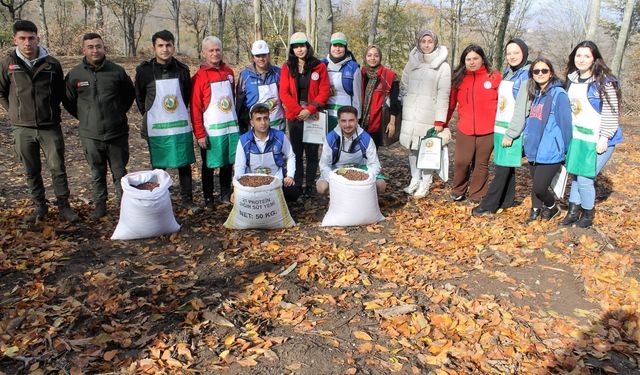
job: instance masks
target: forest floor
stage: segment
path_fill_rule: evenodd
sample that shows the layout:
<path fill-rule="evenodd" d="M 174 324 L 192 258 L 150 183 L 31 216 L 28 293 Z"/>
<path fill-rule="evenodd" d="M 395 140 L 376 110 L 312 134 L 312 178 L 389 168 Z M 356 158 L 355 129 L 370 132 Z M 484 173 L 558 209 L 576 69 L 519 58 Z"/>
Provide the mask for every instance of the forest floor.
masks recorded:
<path fill-rule="evenodd" d="M 222 226 L 232 206 L 221 204 L 198 215 L 180 208 L 174 194 L 174 211 L 183 229 L 173 235 L 134 241 L 110 241 L 120 213 L 111 199 L 108 216 L 95 223 L 87 219 L 92 207 L 89 174 L 77 133 L 77 122 L 66 114 L 63 128 L 72 205 L 83 218 L 77 225 L 59 221 L 55 207 L 45 220 L 28 226 L 21 218 L 32 210 L 21 166 L 15 156 L 6 112 L 0 113 L 0 374 L 163 373 L 294 374 L 459 374 L 537 374 L 558 373 L 637 374 L 640 370 L 640 128 L 636 119 L 624 119 L 625 139 L 597 181 L 596 225 L 588 229 L 558 227 L 561 216 L 549 222 L 524 223 L 530 204 L 527 168 L 518 169 L 517 206 L 490 217 L 471 218 L 471 202 L 451 203 L 448 184 L 437 179 L 426 199 L 414 200 L 401 191 L 409 179 L 406 150 L 397 145 L 379 150 L 384 171 L 389 178 L 389 190 L 378 198 L 385 220 L 375 225 L 344 228 L 319 227 L 329 200 L 313 196 L 288 206 L 298 226 L 284 230 L 228 230 Z M 129 172 L 150 168 L 147 144 L 139 137 L 140 115 L 132 109 Z M 199 169 L 194 165 L 195 198 L 203 205 Z M 50 203 L 54 200 L 48 171 L 43 173 Z M 136 64 L 118 59 L 132 75 Z M 66 72 L 78 59 L 63 60 Z"/>

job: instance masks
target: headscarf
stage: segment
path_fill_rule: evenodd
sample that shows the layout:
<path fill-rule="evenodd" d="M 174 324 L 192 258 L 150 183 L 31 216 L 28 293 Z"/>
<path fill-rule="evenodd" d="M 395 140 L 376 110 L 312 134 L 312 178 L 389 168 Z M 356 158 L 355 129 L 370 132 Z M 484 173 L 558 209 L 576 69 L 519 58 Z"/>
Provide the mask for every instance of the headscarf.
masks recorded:
<path fill-rule="evenodd" d="M 434 50 L 438 48 L 439 44 L 438 39 L 436 35 L 433 31 L 426 29 L 419 34 L 419 36 L 416 41 L 416 46 L 418 50 L 418 51 L 422 52 L 421 48 L 420 47 L 420 43 L 421 39 L 425 36 L 430 36 L 433 40 L 435 44 L 434 46 Z"/>
<path fill-rule="evenodd" d="M 371 107 L 371 103 L 374 91 L 379 81 L 378 71 L 381 64 L 382 58 L 382 53 L 380 48 L 376 45 L 371 45 L 366 48 L 364 55 L 364 62 L 366 73 L 368 80 L 364 90 L 363 104 L 361 121 L 363 129 L 367 130 L 368 125 Z M 370 66 L 366 60 L 366 56 L 369 50 L 374 48 L 377 50 L 380 56 L 380 62 L 375 66 Z"/>
<path fill-rule="evenodd" d="M 505 51 L 507 46 L 512 43 L 514 43 L 518 45 L 522 52 L 523 56 L 522 61 L 516 66 L 510 66 L 510 69 L 514 72 L 526 65 L 528 62 L 528 47 L 524 41 L 522 39 L 518 38 L 511 38 L 505 45 Z"/>

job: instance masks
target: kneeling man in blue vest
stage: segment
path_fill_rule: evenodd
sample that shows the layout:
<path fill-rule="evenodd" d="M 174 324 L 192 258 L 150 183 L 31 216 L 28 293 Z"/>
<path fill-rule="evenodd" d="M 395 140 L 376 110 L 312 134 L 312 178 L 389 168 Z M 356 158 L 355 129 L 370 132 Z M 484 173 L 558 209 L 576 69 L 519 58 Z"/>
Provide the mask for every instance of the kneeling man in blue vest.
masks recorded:
<path fill-rule="evenodd" d="M 341 106 L 337 113 L 339 126 L 328 133 L 324 143 L 319 164 L 321 176 L 316 185 L 318 193 L 324 195 L 329 194 L 329 176 L 332 171 L 342 167 L 356 167 L 367 171 L 376 176 L 376 187 L 378 194 L 383 193 L 386 188 L 386 183 L 381 173 L 381 165 L 378 158 L 376 147 L 370 135 L 358 125 L 358 110 L 352 106 Z"/>
<path fill-rule="evenodd" d="M 295 186 L 294 178 L 295 170 L 295 156 L 290 142 L 283 131 L 270 127 L 270 108 L 266 104 L 257 103 L 250 110 L 250 123 L 252 130 L 241 135 L 237 147 L 235 161 L 235 179 L 239 179 L 244 175 L 250 173 L 256 173 L 274 176 L 282 180 L 284 197 L 287 202 L 296 201 L 302 193 L 301 189 Z"/>

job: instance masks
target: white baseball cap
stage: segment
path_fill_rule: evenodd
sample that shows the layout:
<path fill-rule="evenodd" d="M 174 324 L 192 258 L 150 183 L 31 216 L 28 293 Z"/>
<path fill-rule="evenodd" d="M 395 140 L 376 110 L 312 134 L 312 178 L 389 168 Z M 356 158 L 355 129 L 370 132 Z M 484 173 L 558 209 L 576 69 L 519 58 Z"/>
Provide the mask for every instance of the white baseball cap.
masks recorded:
<path fill-rule="evenodd" d="M 269 48 L 267 43 L 263 40 L 256 40 L 252 45 L 251 51 L 252 55 L 269 54 Z"/>

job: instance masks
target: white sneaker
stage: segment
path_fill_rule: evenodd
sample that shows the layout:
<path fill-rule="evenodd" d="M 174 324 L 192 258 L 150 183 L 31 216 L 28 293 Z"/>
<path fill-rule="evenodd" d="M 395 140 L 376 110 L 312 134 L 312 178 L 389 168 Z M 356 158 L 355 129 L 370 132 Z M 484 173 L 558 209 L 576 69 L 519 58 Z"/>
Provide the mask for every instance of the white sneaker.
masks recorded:
<path fill-rule="evenodd" d="M 413 195 L 415 199 L 416 198 L 422 198 L 426 196 L 429 191 L 431 184 L 431 183 L 423 181 L 421 181 L 418 188 Z"/>
<path fill-rule="evenodd" d="M 421 180 L 412 178 L 409 185 L 405 188 L 404 187 L 403 191 L 408 194 L 413 194 L 418 188 L 420 184 L 420 181 Z"/>

